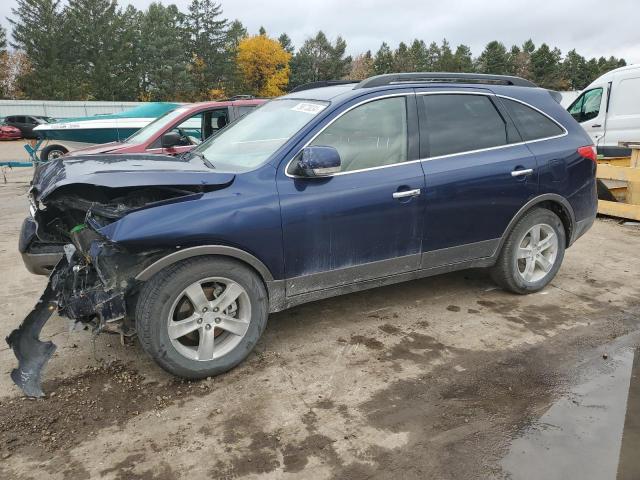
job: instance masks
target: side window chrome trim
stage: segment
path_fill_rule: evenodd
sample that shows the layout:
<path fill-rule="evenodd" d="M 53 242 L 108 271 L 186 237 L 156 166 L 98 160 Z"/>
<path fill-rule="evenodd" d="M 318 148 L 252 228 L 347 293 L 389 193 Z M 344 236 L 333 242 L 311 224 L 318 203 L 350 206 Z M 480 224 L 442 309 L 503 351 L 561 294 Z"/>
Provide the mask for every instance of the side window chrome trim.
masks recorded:
<path fill-rule="evenodd" d="M 407 97 L 415 96 L 415 93 L 407 92 L 390 94 L 367 99 L 359 102 L 344 110 L 323 127 L 299 149 L 291 157 L 287 163 L 284 171 L 286 176 L 290 178 L 308 178 L 303 176 L 290 174 L 289 169 L 292 163 L 299 154 L 305 148 L 330 126 L 341 117 L 352 110 L 364 104 L 383 99 L 397 97 Z M 415 160 L 402 162 L 394 164 L 380 166 L 344 172 L 340 172 L 330 175 L 325 176 L 322 178 L 327 178 L 344 175 L 357 173 L 409 164 L 419 162 L 420 158 Z"/>

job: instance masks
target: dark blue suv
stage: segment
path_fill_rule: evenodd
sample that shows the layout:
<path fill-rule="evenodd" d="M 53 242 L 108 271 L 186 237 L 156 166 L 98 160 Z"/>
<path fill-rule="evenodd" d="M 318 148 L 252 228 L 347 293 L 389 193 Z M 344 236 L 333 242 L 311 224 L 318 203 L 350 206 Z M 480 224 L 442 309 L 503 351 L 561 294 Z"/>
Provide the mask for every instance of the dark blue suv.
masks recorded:
<path fill-rule="evenodd" d="M 595 151 L 590 138 L 549 92 L 521 78 L 488 75 L 418 73 L 382 75 L 356 83 L 335 84 L 321 88 L 304 88 L 263 105 L 183 157 L 104 155 L 57 159 L 38 168 L 30 194 L 32 215 L 23 226 L 20 248 L 28 268 L 35 273 L 51 272 L 49 285 L 40 303 L 8 340 L 21 362 L 13 377 L 30 394 L 40 394 L 37 376 L 55 346 L 34 340 L 52 309 L 93 329 L 138 336 L 143 348 L 166 370 L 181 377 L 198 378 L 222 373 L 241 362 L 254 347 L 265 327 L 269 313 L 314 300 L 470 267 L 489 267 L 496 282 L 509 291 L 522 294 L 540 290 L 555 277 L 566 249 L 592 225 L 596 214 Z"/>

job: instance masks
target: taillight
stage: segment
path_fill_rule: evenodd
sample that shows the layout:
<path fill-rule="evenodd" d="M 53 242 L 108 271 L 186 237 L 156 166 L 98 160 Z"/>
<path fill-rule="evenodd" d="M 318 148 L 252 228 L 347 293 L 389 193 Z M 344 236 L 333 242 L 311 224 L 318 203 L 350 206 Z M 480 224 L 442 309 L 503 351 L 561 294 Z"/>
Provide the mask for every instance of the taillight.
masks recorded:
<path fill-rule="evenodd" d="M 594 145 L 590 145 L 588 146 L 584 146 L 577 148 L 577 152 L 581 157 L 592 160 L 595 163 L 597 163 L 597 151 L 595 146 Z"/>

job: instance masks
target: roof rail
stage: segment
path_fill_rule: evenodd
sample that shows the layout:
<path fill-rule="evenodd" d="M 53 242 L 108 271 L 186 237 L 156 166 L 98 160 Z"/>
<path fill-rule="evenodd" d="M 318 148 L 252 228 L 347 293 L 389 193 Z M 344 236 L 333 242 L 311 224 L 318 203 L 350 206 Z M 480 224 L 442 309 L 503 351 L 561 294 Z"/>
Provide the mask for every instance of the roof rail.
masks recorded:
<path fill-rule="evenodd" d="M 226 101 L 245 100 L 253 99 L 256 98 L 255 96 L 246 94 L 242 94 L 240 95 L 235 95 L 226 99 Z"/>
<path fill-rule="evenodd" d="M 318 81 L 300 85 L 292 89 L 290 93 L 302 91 L 317 88 L 339 85 L 353 84 L 357 84 L 360 82 L 357 80 L 326 80 L 322 81 Z"/>
<path fill-rule="evenodd" d="M 465 73 L 427 72 L 421 72 L 419 73 L 395 73 L 379 75 L 367 78 L 359 83 L 353 88 L 369 88 L 386 85 L 406 83 L 465 83 L 488 84 L 533 87 L 537 87 L 534 83 L 519 77 L 514 76 L 485 74 Z"/>

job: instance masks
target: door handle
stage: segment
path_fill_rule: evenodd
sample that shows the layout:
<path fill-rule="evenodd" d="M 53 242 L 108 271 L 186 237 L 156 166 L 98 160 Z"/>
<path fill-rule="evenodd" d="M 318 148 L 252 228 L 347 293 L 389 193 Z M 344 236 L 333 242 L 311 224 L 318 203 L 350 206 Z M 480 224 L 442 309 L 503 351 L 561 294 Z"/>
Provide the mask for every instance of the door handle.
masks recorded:
<path fill-rule="evenodd" d="M 511 176 L 514 177 L 518 177 L 532 174 L 533 173 L 533 169 L 529 168 L 531 169 L 527 169 L 515 170 L 511 172 Z"/>
<path fill-rule="evenodd" d="M 603 125 L 599 124 L 594 124 L 590 127 L 595 128 L 599 128 Z"/>
<path fill-rule="evenodd" d="M 421 189 L 412 189 L 414 190 L 399 191 L 392 194 L 393 198 L 396 199 L 411 197 L 419 196 L 421 193 Z"/>

